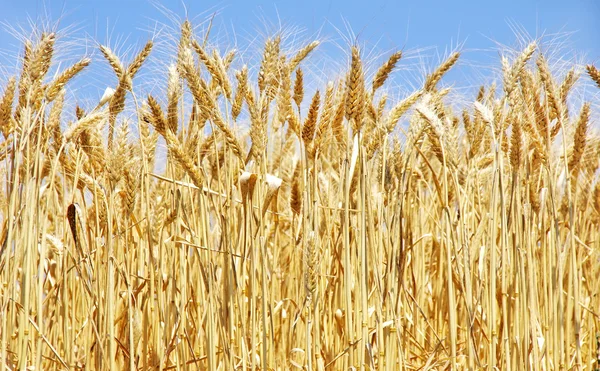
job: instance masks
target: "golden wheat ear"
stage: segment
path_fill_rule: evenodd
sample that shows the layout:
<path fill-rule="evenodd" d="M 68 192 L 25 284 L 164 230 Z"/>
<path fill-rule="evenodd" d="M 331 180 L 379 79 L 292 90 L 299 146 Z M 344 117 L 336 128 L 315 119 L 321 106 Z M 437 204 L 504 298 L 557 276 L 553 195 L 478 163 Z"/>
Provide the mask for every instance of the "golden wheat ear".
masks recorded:
<path fill-rule="evenodd" d="M 351 65 L 346 84 L 346 105 L 345 112 L 347 120 L 352 123 L 353 131 L 357 132 L 361 130 L 363 123 L 363 119 L 365 108 L 365 99 L 366 97 L 364 83 L 364 76 L 363 67 L 358 47 L 354 46 L 352 48 Z"/>
<path fill-rule="evenodd" d="M 595 82 L 599 89 L 600 87 L 600 72 L 595 66 L 590 64 L 586 66 L 586 69 L 591 79 Z"/>
<path fill-rule="evenodd" d="M 435 70 L 431 74 L 427 76 L 424 86 L 424 90 L 429 92 L 433 91 L 438 83 L 442 78 L 456 63 L 460 57 L 460 53 L 454 52 Z"/>
<path fill-rule="evenodd" d="M 372 94 L 384 85 L 387 80 L 394 69 L 395 69 L 396 65 L 402 56 L 402 51 L 397 52 L 392 54 L 386 62 L 380 67 L 376 73 L 372 83 Z"/>

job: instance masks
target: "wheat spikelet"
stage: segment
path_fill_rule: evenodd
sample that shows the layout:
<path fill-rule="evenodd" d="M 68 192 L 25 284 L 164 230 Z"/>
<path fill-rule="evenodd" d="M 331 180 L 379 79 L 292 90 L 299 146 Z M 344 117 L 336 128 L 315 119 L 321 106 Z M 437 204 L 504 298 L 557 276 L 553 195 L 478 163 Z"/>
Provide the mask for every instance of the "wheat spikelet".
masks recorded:
<path fill-rule="evenodd" d="M 398 179 L 402 171 L 403 163 L 403 156 L 401 143 L 398 139 L 394 138 L 392 141 L 392 150 L 390 154 L 390 167 L 393 171 L 397 179 Z"/>
<path fill-rule="evenodd" d="M 576 83 L 579 78 L 579 76 L 574 69 L 570 69 L 567 73 L 560 86 L 559 91 L 559 95 L 562 103 L 566 108 L 568 95 Z"/>
<path fill-rule="evenodd" d="M 475 133 L 474 126 L 469 113 L 466 109 L 463 109 L 462 114 L 462 118 L 463 126 L 465 130 L 465 134 L 469 145 L 472 146 Z"/>
<path fill-rule="evenodd" d="M 510 112 L 502 125 L 502 130 L 501 128 L 503 150 L 506 154 L 510 150 L 509 156 L 511 165 L 517 165 L 513 167 L 513 171 L 516 171 L 518 167 L 520 159 L 521 141 L 522 134 L 521 121 L 520 123 L 521 117 L 516 113 L 522 111 L 522 102 L 520 98 L 518 89 L 513 89 L 511 93 L 506 98 Z M 516 131 L 518 135 L 511 136 L 509 145 L 509 139 L 506 132 L 511 123 L 513 124 L 513 132 Z"/>
<path fill-rule="evenodd" d="M 243 162 L 244 158 L 242 152 L 242 146 L 233 132 L 229 127 L 223 120 L 219 112 L 212 115 L 214 122 L 217 126 L 223 133 L 225 138 L 233 153 L 239 161 Z M 262 132 L 263 140 L 266 144 L 266 131 Z"/>
<path fill-rule="evenodd" d="M 595 82 L 599 89 L 600 87 L 600 72 L 595 66 L 590 64 L 586 66 L 586 69 L 591 79 Z"/>
<path fill-rule="evenodd" d="M 302 139 L 307 147 L 313 140 L 317 122 L 320 103 L 320 93 L 317 89 L 312 99 L 310 107 L 302 128 L 302 134 L 301 132 Z"/>
<path fill-rule="evenodd" d="M 541 147 L 545 142 L 548 126 L 547 127 L 545 117 L 541 118 L 541 104 L 539 100 L 539 87 L 535 86 L 531 72 L 524 70 L 520 79 L 521 88 L 522 110 L 525 115 L 525 121 L 530 123 L 522 127 L 529 137 L 532 144 L 541 150 Z"/>
<path fill-rule="evenodd" d="M 338 145 L 345 150 L 346 148 L 347 134 L 344 127 L 343 122 L 345 114 L 345 100 L 344 98 L 345 94 L 343 90 L 338 88 L 338 93 L 336 98 L 337 104 L 335 109 L 335 113 L 332 119 L 331 125 L 332 131 L 336 139 Z"/>
<path fill-rule="evenodd" d="M 107 169 L 109 181 L 113 186 L 117 184 L 123 175 L 125 170 L 128 166 L 128 162 L 132 159 L 129 158 L 129 145 L 128 141 L 129 133 L 129 126 L 125 120 L 118 128 L 116 134 L 115 145 L 109 155 Z"/>
<path fill-rule="evenodd" d="M 300 139 L 301 137 L 301 128 L 302 130 L 300 119 L 297 113 L 293 112 L 291 112 L 288 118 L 289 129 Z"/>
<path fill-rule="evenodd" d="M 192 108 L 189 117 L 187 126 L 181 135 L 193 136 L 194 135 L 199 134 L 203 131 L 209 117 L 209 113 L 207 110 L 200 107 L 196 104 L 192 104 Z"/>
<path fill-rule="evenodd" d="M 522 137 L 521 122 L 520 117 L 516 117 L 513 121 L 512 132 L 511 136 L 510 157 L 510 162 L 513 172 L 517 172 L 521 163 L 522 151 L 521 153 L 522 141 Z"/>
<path fill-rule="evenodd" d="M 142 49 L 136 56 L 131 63 L 127 68 L 125 74 L 132 79 L 137 73 L 151 52 L 153 47 L 153 41 L 149 40 Z"/>
<path fill-rule="evenodd" d="M 197 117 L 195 108 L 190 115 L 189 123 L 186 131 L 181 133 L 179 136 L 187 151 L 191 154 L 196 154 L 198 146 L 200 140 L 203 136 L 203 127 L 197 121 Z"/>
<path fill-rule="evenodd" d="M 167 129 L 171 130 L 170 129 L 167 124 L 163 111 L 160 105 L 152 95 L 148 95 L 147 102 L 151 112 L 151 122 L 157 132 L 164 136 Z"/>
<path fill-rule="evenodd" d="M 248 71 L 247 66 L 244 65 L 242 69 L 236 73 L 236 77 L 238 84 L 236 92 L 232 106 L 232 117 L 235 121 L 241 112 L 242 106 L 247 93 L 248 77 Z"/>
<path fill-rule="evenodd" d="M 335 101 L 334 86 L 333 82 L 328 82 L 325 95 L 322 113 L 319 119 L 319 123 L 317 127 L 315 139 L 315 149 L 320 148 L 321 144 L 327 135 L 328 130 L 331 126 L 331 122 L 333 118 L 335 106 Z"/>
<path fill-rule="evenodd" d="M 383 113 L 387 104 L 388 99 L 388 95 L 387 94 L 383 94 L 380 99 L 377 105 L 376 120 L 379 121 L 382 119 L 383 115 Z"/>
<path fill-rule="evenodd" d="M 305 256 L 306 266 L 305 281 L 307 293 L 309 300 L 313 298 L 311 297 L 314 295 L 317 288 L 318 272 L 318 267 L 319 255 L 317 251 L 316 242 L 315 232 L 310 231 L 306 239 L 306 258 Z"/>
<path fill-rule="evenodd" d="M 88 188 L 91 192 L 94 198 L 94 204 L 90 207 L 97 216 L 99 221 L 100 228 L 105 228 L 108 222 L 108 215 L 107 211 L 108 203 L 107 195 L 104 187 L 90 175 L 82 171 L 79 176 L 84 186 Z"/>
<path fill-rule="evenodd" d="M 560 124 L 564 116 L 563 106 L 557 91 L 556 85 L 554 81 L 550 72 L 549 67 L 546 60 L 543 55 L 540 55 L 536 62 L 540 75 L 541 80 L 544 84 L 546 91 L 546 96 L 548 100 L 549 104 L 551 108 L 550 120 L 557 118 L 558 122 L 556 126 L 558 131 Z"/>
<path fill-rule="evenodd" d="M 293 95 L 293 99 L 296 104 L 296 105 L 299 109 L 301 102 L 302 102 L 304 98 L 303 77 L 303 73 L 302 69 L 298 68 L 296 71 L 295 81 L 294 82 Z"/>
<path fill-rule="evenodd" d="M 224 91 L 225 95 L 228 99 L 231 97 L 231 87 L 227 78 L 224 65 L 222 63 L 219 63 L 220 59 L 216 52 L 214 53 L 212 59 L 200 44 L 196 40 L 192 40 L 191 44 L 194 49 L 199 57 L 200 61 L 204 64 L 211 76 Z"/>
<path fill-rule="evenodd" d="M 182 94 L 180 82 L 179 74 L 175 65 L 170 65 L 168 71 L 167 98 L 168 98 L 167 119 L 167 124 L 170 130 L 177 134 L 178 128 L 178 106 L 180 98 Z"/>
<path fill-rule="evenodd" d="M 365 118 L 366 126 L 365 131 L 369 131 L 376 124 L 377 118 L 377 109 L 375 106 L 373 97 L 371 93 L 367 93 L 366 96 L 366 100 L 365 105 L 366 113 Z"/>
<path fill-rule="evenodd" d="M 485 86 L 481 85 L 479 89 L 476 97 L 476 101 L 482 103 L 485 97 Z"/>
<path fill-rule="evenodd" d="M 272 158 L 271 164 L 270 171 L 276 173 L 279 171 L 283 171 L 284 184 L 288 183 L 290 174 L 287 167 L 281 165 L 285 162 L 290 161 L 292 155 L 295 148 L 295 139 L 291 132 L 288 132 L 285 141 L 282 146 L 281 150 L 277 151 L 276 155 Z"/>
<path fill-rule="evenodd" d="M 538 92 L 534 86 L 531 74 L 525 71 L 524 71 L 520 79 L 521 86 L 520 103 L 519 107 L 525 116 L 524 122 L 529 125 L 523 125 L 524 132 L 527 133 L 530 139 L 543 144 L 547 129 L 544 125 L 539 123 L 539 105 L 540 105 Z"/>
<path fill-rule="evenodd" d="M 62 143 L 62 135 L 60 127 L 60 122 L 64 104 L 65 94 L 64 89 L 60 89 L 58 93 L 57 93 L 48 118 L 47 129 L 49 133 L 53 137 L 56 142 L 55 144 L 55 148 L 57 151 Z"/>
<path fill-rule="evenodd" d="M 117 57 L 109 47 L 102 45 L 99 48 L 101 52 L 105 58 L 109 63 L 109 64 L 113 69 L 118 78 L 121 79 L 125 74 L 125 69 L 119 58 Z"/>
<path fill-rule="evenodd" d="M 10 121 L 12 114 L 12 108 L 16 87 L 16 80 L 13 76 L 8 82 L 1 100 L 0 103 L 0 130 L 6 139 L 13 129 Z"/>
<path fill-rule="evenodd" d="M 30 87 L 29 70 L 33 51 L 33 47 L 31 41 L 27 40 L 24 45 L 24 50 L 22 60 L 22 64 L 21 73 L 19 81 L 18 88 L 19 93 L 17 107 L 15 111 L 15 118 L 18 120 L 20 114 L 21 108 L 26 105 L 27 95 L 28 90 Z"/>
<path fill-rule="evenodd" d="M 184 56 L 187 51 L 191 46 L 191 42 L 193 34 L 192 26 L 189 20 L 185 20 L 181 26 L 181 34 L 178 45 L 177 54 L 177 61 L 176 65 L 180 74 L 183 74 L 183 64 Z"/>
<path fill-rule="evenodd" d="M 579 116 L 575 132 L 574 139 L 573 148 L 571 156 L 568 163 L 569 171 L 573 174 L 577 174 L 579 165 L 584 152 L 585 151 L 587 135 L 587 130 L 590 114 L 590 103 L 585 103 L 582 108 Z"/>
<path fill-rule="evenodd" d="M 367 160 L 372 159 L 376 152 L 380 147 L 383 143 L 386 132 L 384 128 L 377 126 L 373 128 L 373 130 L 366 135 L 365 144 L 365 149 Z"/>
<path fill-rule="evenodd" d="M 566 75 L 558 89 L 559 98 L 561 102 L 564 112 L 565 117 L 569 117 L 569 113 L 568 98 L 569 94 L 578 80 L 579 77 L 572 68 Z"/>
<path fill-rule="evenodd" d="M 450 116 L 445 120 L 445 124 L 447 129 L 447 134 L 445 138 L 446 142 L 444 144 L 448 159 L 447 164 L 450 168 L 458 172 L 458 179 L 462 185 L 464 180 L 464 176 L 463 172 L 464 168 L 458 168 L 459 154 L 459 139 L 458 126 L 460 121 L 458 117 L 454 116 Z M 455 187 L 451 185 L 449 192 L 455 192 Z M 451 194 L 449 200 L 453 199 L 454 194 Z"/>
<path fill-rule="evenodd" d="M 188 175 L 196 187 L 203 188 L 204 177 L 198 168 L 194 164 L 191 158 L 186 151 L 175 134 L 170 129 L 167 128 L 161 133 L 165 139 L 169 151 L 173 156 L 173 157 Z M 154 117 L 154 122 L 159 122 L 165 118 Z M 157 131 L 161 131 L 157 129 Z"/>
<path fill-rule="evenodd" d="M 191 43 L 192 48 L 195 50 L 200 60 L 204 65 L 213 78 L 217 79 L 219 78 L 218 73 L 218 69 L 213 60 L 199 43 L 197 40 L 192 40 Z"/>
<path fill-rule="evenodd" d="M 521 79 L 524 84 L 524 90 L 527 97 L 530 101 L 529 105 L 533 112 L 533 118 L 535 121 L 535 127 L 539 135 L 542 139 L 542 143 L 545 143 L 548 148 L 551 144 L 546 142 L 550 137 L 549 133 L 550 127 L 550 119 L 548 114 L 546 114 L 545 104 L 542 103 L 542 93 L 543 87 L 541 81 L 534 78 L 532 73 L 524 73 L 523 78 Z"/>
<path fill-rule="evenodd" d="M 431 144 L 431 149 L 440 163 L 444 164 L 444 152 L 442 149 L 442 144 L 445 138 L 445 131 L 442 122 L 436 113 L 426 104 L 422 104 L 415 109 L 419 115 L 427 124 L 425 128 Z"/>
<path fill-rule="evenodd" d="M 25 84 L 28 75 L 33 52 L 33 46 L 31 40 L 26 40 L 24 44 L 23 51 L 22 63 L 20 84 Z M 21 92 L 25 89 L 21 89 L 21 85 L 19 91 Z"/>
<path fill-rule="evenodd" d="M 110 112 L 112 118 L 113 124 L 116 119 L 117 115 L 122 112 L 125 108 L 125 96 L 127 93 L 127 88 L 125 87 L 130 84 L 124 80 L 120 80 L 114 93 L 110 98 L 110 100 L 108 104 L 108 108 Z"/>
<path fill-rule="evenodd" d="M 139 184 L 139 175 L 136 169 L 131 169 L 127 167 L 123 167 L 123 176 L 125 187 L 123 194 L 123 215 L 133 215 L 134 210 L 137 196 L 137 191 Z"/>
<path fill-rule="evenodd" d="M 266 97 L 263 95 L 261 99 L 257 100 L 254 96 L 252 89 L 248 89 L 247 94 L 248 98 L 247 100 L 251 118 L 251 122 L 250 137 L 252 142 L 252 146 L 246 160 L 246 164 L 252 156 L 258 159 L 258 162 L 261 163 L 266 146 L 266 121 L 262 114 L 266 104 Z"/>
<path fill-rule="evenodd" d="M 199 147 L 198 152 L 198 161 L 196 161 L 200 164 L 206 156 L 207 156 L 214 153 L 215 149 L 215 143 L 217 139 L 217 133 L 212 133 L 207 137 L 205 138 Z"/>
<path fill-rule="evenodd" d="M 600 219 L 600 182 L 596 182 L 596 183 L 592 192 L 592 200 L 593 208 L 595 212 L 596 216 L 596 220 Z"/>
<path fill-rule="evenodd" d="M 209 117 L 213 116 L 216 108 L 215 103 L 210 95 L 209 90 L 204 81 L 197 72 L 194 66 L 193 58 L 189 49 L 182 55 L 182 63 L 183 75 L 187 82 L 188 86 L 197 105 L 201 109 L 201 113 Z"/>
<path fill-rule="evenodd" d="M 237 52 L 235 49 L 231 49 L 233 50 L 228 51 L 226 55 L 222 58 L 222 61 L 225 72 L 228 71 L 235 58 Z"/>
<path fill-rule="evenodd" d="M 359 50 L 356 46 L 352 46 L 352 54 L 351 65 L 346 84 L 346 110 L 345 114 L 348 121 L 352 123 L 354 132 L 358 132 L 362 128 L 365 106 L 364 75 Z"/>
<path fill-rule="evenodd" d="M 262 61 L 260 67 L 258 77 L 258 84 L 260 95 L 265 91 L 270 100 L 276 90 L 276 75 L 275 77 L 280 50 L 280 43 L 281 39 L 278 35 L 276 38 L 267 40 L 265 44 Z M 269 87 L 268 91 L 265 90 Z"/>
<path fill-rule="evenodd" d="M 142 151 L 144 158 L 147 162 L 149 169 L 152 171 L 153 167 L 156 147 L 158 139 L 158 132 L 156 131 L 151 132 L 150 127 L 152 118 L 148 111 L 149 109 L 144 101 L 144 106 L 141 108 L 142 116 L 141 122 L 139 124 L 140 140 L 143 151 Z"/>
<path fill-rule="evenodd" d="M 319 45 L 319 41 L 313 41 L 304 47 L 296 53 L 296 55 L 290 59 L 289 66 L 289 72 L 294 71 L 303 60 Z"/>
<path fill-rule="evenodd" d="M 392 132 L 400 119 L 421 97 L 424 92 L 419 90 L 411 95 L 404 99 L 392 108 L 384 121 L 385 123 L 385 127 L 388 133 Z"/>
<path fill-rule="evenodd" d="M 394 69 L 397 63 L 402 57 L 402 53 L 403 52 L 399 51 L 392 54 L 386 62 L 380 67 L 376 73 L 372 83 L 372 91 L 373 93 L 379 89 L 385 82 L 388 78 L 391 73 Z"/>
<path fill-rule="evenodd" d="M 225 97 L 230 100 L 232 96 L 232 88 L 231 83 L 227 74 L 227 68 L 224 61 L 217 52 L 216 50 L 213 50 L 213 59 L 215 62 L 217 68 L 217 72 L 219 77 L 218 81 L 222 88 L 224 92 Z"/>
<path fill-rule="evenodd" d="M 540 157 L 538 152 L 533 151 L 531 158 L 531 172 L 533 175 L 528 177 L 528 187 L 529 199 L 531 203 L 534 213 L 539 213 L 540 209 L 539 188 L 538 190 L 537 180 L 539 176 L 541 169 L 542 161 Z"/>
<path fill-rule="evenodd" d="M 120 82 L 116 89 L 109 102 L 109 124 L 108 145 L 109 149 L 112 149 L 112 145 L 114 132 L 114 127 L 116 120 L 117 115 L 121 113 L 125 109 L 126 90 L 124 86 Z"/>
<path fill-rule="evenodd" d="M 533 55 L 533 54 L 537 48 L 536 42 L 531 42 L 517 58 L 511 67 L 505 68 L 504 75 L 504 89 L 508 97 L 512 93 L 518 78 L 521 74 L 526 64 Z"/>
<path fill-rule="evenodd" d="M 98 111 L 84 116 L 76 122 L 67 128 L 63 136 L 65 141 L 70 141 L 77 138 L 83 131 L 88 129 L 98 124 L 98 123 L 106 118 L 106 111 Z"/>
<path fill-rule="evenodd" d="M 41 40 L 34 52 L 32 53 L 30 63 L 28 67 L 28 76 L 31 83 L 38 81 L 44 78 L 50 67 L 51 61 L 53 54 L 56 37 L 55 33 L 52 33 L 43 35 Z"/>
<path fill-rule="evenodd" d="M 301 177 L 301 170 L 302 172 L 301 166 L 299 161 L 295 167 L 292 178 L 292 183 L 290 203 L 290 207 L 294 214 L 300 215 L 302 208 L 302 200 Z"/>
<path fill-rule="evenodd" d="M 594 176 L 596 171 L 599 167 L 600 161 L 600 139 L 597 135 L 593 135 L 588 132 L 584 153 L 580 161 L 580 167 L 582 172 L 586 175 L 587 179 L 592 179 Z"/>
<path fill-rule="evenodd" d="M 279 88 L 279 93 L 277 96 L 277 121 L 280 126 L 284 124 L 292 108 L 291 101 L 291 82 L 290 69 L 288 64 L 284 63 L 283 64 L 280 72 L 281 76 L 281 82 Z"/>
<path fill-rule="evenodd" d="M 69 81 L 91 63 L 91 59 L 87 58 L 83 58 L 72 66 L 64 71 L 50 84 L 46 90 L 46 99 L 50 102 L 54 100 L 60 91 L 66 84 Z"/>
<path fill-rule="evenodd" d="M 19 83 L 19 95 L 18 104 L 15 113 L 15 120 L 17 124 L 21 123 L 20 117 L 22 112 L 28 104 L 33 112 L 38 111 L 41 107 L 43 96 L 43 80 L 49 69 L 54 50 L 55 37 L 54 33 L 47 34 L 43 33 L 38 44 L 33 48 L 30 43 L 26 43 L 25 52 L 23 59 L 23 63 L 22 74 Z"/>
<path fill-rule="evenodd" d="M 107 151 L 102 142 L 102 136 L 99 125 L 93 125 L 84 129 L 76 138 L 76 147 L 82 150 L 88 157 L 88 163 L 90 168 L 93 169 L 96 174 L 104 174 L 107 170 L 106 165 L 108 158 L 106 154 Z M 89 168 L 85 170 L 91 173 Z"/>
<path fill-rule="evenodd" d="M 153 43 L 150 39 L 146 44 L 142 50 L 138 53 L 130 65 L 125 69 L 116 55 L 107 47 L 101 46 L 100 48 L 103 54 L 115 72 L 119 80 L 117 87 L 109 102 L 109 121 L 108 148 L 112 149 L 114 133 L 114 128 L 116 121 L 116 117 L 124 110 L 125 106 L 126 92 L 132 90 L 132 80 L 152 50 Z"/>
<path fill-rule="evenodd" d="M 454 52 L 432 73 L 426 78 L 423 90 L 429 92 L 434 90 L 437 84 L 441 79 L 454 65 L 458 60 L 460 53 Z"/>
<path fill-rule="evenodd" d="M 270 66 L 269 66 L 274 58 L 272 54 L 272 49 L 273 49 L 272 45 L 273 43 L 271 39 L 267 39 L 265 43 L 264 51 L 263 52 L 263 56 L 258 74 L 258 88 L 261 93 L 264 91 L 267 84 L 267 76 L 268 70 Z"/>
<path fill-rule="evenodd" d="M 44 96 L 44 89 L 41 78 L 35 82 L 31 85 L 32 87 L 30 91 L 30 98 L 29 105 L 33 113 L 41 110 Z"/>
<path fill-rule="evenodd" d="M 77 105 L 76 104 L 75 111 L 75 115 L 78 120 L 80 120 L 88 114 L 86 112 L 81 106 Z"/>
<path fill-rule="evenodd" d="M 157 220 L 162 220 L 162 227 L 164 228 L 170 225 L 176 220 L 179 215 L 180 211 L 179 209 L 179 205 L 175 206 L 167 215 L 161 214 L 162 218 Z M 169 206 L 165 205 L 162 208 L 163 211 L 168 211 L 168 207 Z"/>

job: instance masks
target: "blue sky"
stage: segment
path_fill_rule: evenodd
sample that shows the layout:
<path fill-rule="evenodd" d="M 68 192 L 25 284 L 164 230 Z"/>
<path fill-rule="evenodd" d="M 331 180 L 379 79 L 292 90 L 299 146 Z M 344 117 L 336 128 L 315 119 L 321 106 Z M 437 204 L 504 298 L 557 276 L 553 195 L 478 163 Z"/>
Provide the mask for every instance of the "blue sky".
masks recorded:
<path fill-rule="evenodd" d="M 519 39 L 545 36 L 544 41 L 555 49 L 555 58 L 575 59 L 579 62 L 600 64 L 600 1 L 588 0 L 556 1 L 505 0 L 501 1 L 448 1 L 438 0 L 406 1 L 377 0 L 361 1 L 327 0 L 214 1 L 150 0 L 0 0 L 2 10 L 0 20 L 5 26 L 28 28 L 28 20 L 49 19 L 53 21 L 60 20 L 61 27 L 71 26 L 70 36 L 81 37 L 118 48 L 137 47 L 166 25 L 173 26 L 172 17 L 181 19 L 187 17 L 200 24 L 216 12 L 214 23 L 215 34 L 231 43 L 239 44 L 276 30 L 280 26 L 301 28 L 307 40 L 315 36 L 326 41 L 323 47 L 331 61 L 345 62 L 345 58 L 337 58 L 338 46 L 347 46 L 348 39 L 354 37 L 376 56 L 399 48 L 413 53 L 413 60 L 429 55 L 435 64 L 457 46 L 463 52 L 462 63 L 470 66 L 470 74 L 479 72 L 479 66 L 499 65 L 498 44 L 519 48 Z M 0 65 L 5 65 L 16 52 L 18 43 L 10 33 L 2 31 L 0 35 Z M 0 76 L 0 81 L 5 81 L 6 76 Z"/>
<path fill-rule="evenodd" d="M 191 18 L 219 11 L 218 22 L 246 31 L 259 27 L 263 19 L 276 23 L 291 24 L 305 28 L 309 31 L 330 30 L 334 27 L 344 28 L 346 23 L 357 33 L 366 38 L 379 38 L 390 46 L 406 45 L 412 47 L 449 45 L 451 41 L 465 41 L 468 48 L 484 48 L 492 46 L 488 38 L 509 44 L 514 38 L 514 27 L 521 27 L 532 36 L 538 36 L 544 33 L 575 32 L 571 39 L 576 49 L 586 53 L 593 59 L 600 59 L 600 2 L 596 0 L 559 1 L 555 0 L 451 1 L 436 0 L 410 1 L 375 0 L 363 1 L 327 0 L 317 1 L 313 0 L 225 1 L 204 0 L 200 1 L 161 0 L 0 0 L 3 4 L 0 19 L 7 24 L 23 23 L 29 18 L 47 17 L 57 19 L 62 16 L 64 25 L 78 24 L 90 35 L 104 38 L 107 26 L 115 33 L 133 36 L 141 35 L 155 21 L 165 21 L 156 4 L 163 6 L 182 18 L 187 14 Z M 0 39 L 3 43 L 7 41 L 4 34 Z"/>

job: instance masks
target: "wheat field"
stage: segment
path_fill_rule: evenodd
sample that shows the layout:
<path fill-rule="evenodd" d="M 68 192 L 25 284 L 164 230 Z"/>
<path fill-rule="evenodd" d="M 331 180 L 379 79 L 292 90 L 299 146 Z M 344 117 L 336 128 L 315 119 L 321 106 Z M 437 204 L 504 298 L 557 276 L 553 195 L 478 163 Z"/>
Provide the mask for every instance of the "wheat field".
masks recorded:
<path fill-rule="evenodd" d="M 72 101 L 71 80 L 83 79 L 94 65 L 87 56 L 70 66 L 52 67 L 61 38 L 49 31 L 25 41 L 19 59 L 20 72 L 0 88 L 0 221 L 0 368 L 11 370 L 481 370 L 600 370 L 600 136 L 593 133 L 596 102 L 570 99 L 570 92 L 583 83 L 600 89 L 600 71 L 592 65 L 554 71 L 536 40 L 516 54 L 498 57 L 499 83 L 484 85 L 459 106 L 441 79 L 461 60 L 457 51 L 422 77 L 422 86 L 400 98 L 387 93 L 388 80 L 403 62 L 401 52 L 391 53 L 385 64 L 371 66 L 359 45 L 348 45 L 346 66 L 328 82 L 308 81 L 303 69 L 320 42 L 311 42 L 288 53 L 278 33 L 265 40 L 259 64 L 246 66 L 236 62 L 236 52 L 212 48 L 184 21 L 168 68 L 155 72 L 167 89 L 138 93 L 136 74 L 154 55 L 151 40 L 126 61 L 107 45 L 97 49 L 118 80 L 97 103 L 83 107 Z"/>

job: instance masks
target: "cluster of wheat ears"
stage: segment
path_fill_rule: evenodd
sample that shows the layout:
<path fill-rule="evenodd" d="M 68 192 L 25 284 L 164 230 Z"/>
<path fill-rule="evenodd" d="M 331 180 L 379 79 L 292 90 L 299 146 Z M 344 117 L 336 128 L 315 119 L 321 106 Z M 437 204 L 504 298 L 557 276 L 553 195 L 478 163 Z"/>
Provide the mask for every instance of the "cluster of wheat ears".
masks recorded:
<path fill-rule="evenodd" d="M 166 92 L 157 97 L 134 95 L 135 74 L 152 54 L 151 40 L 127 65 L 107 46 L 99 49 L 119 80 L 95 107 L 76 108 L 76 120 L 63 120 L 68 82 L 90 65 L 88 57 L 49 77 L 57 34 L 49 32 L 24 44 L 21 72 L 4 86 L 0 98 L 1 220 L 0 245 L 0 367 L 13 370 L 78 369 L 234 370 L 463 369 L 549 370 L 598 369 L 600 318 L 600 137 L 590 133 L 591 104 L 571 102 L 568 96 L 582 75 L 600 85 L 600 72 L 593 66 L 568 70 L 555 77 L 535 41 L 513 58 L 501 57 L 502 75 L 499 85 L 483 86 L 460 113 L 449 99 L 451 89 L 438 87 L 441 79 L 460 59 L 455 52 L 424 78 L 423 86 L 397 102 L 387 98 L 383 87 L 402 57 L 396 52 L 369 78 L 358 47 L 350 47 L 347 71 L 306 98 L 302 64 L 319 43 L 314 41 L 286 56 L 279 35 L 267 40 L 257 69 L 233 68 L 236 53 L 210 49 L 185 21 L 172 66 L 165 71 Z M 123 119 L 125 108 L 132 106 L 134 120 Z M 156 152 L 164 140 L 167 152 L 163 160 Z"/>

